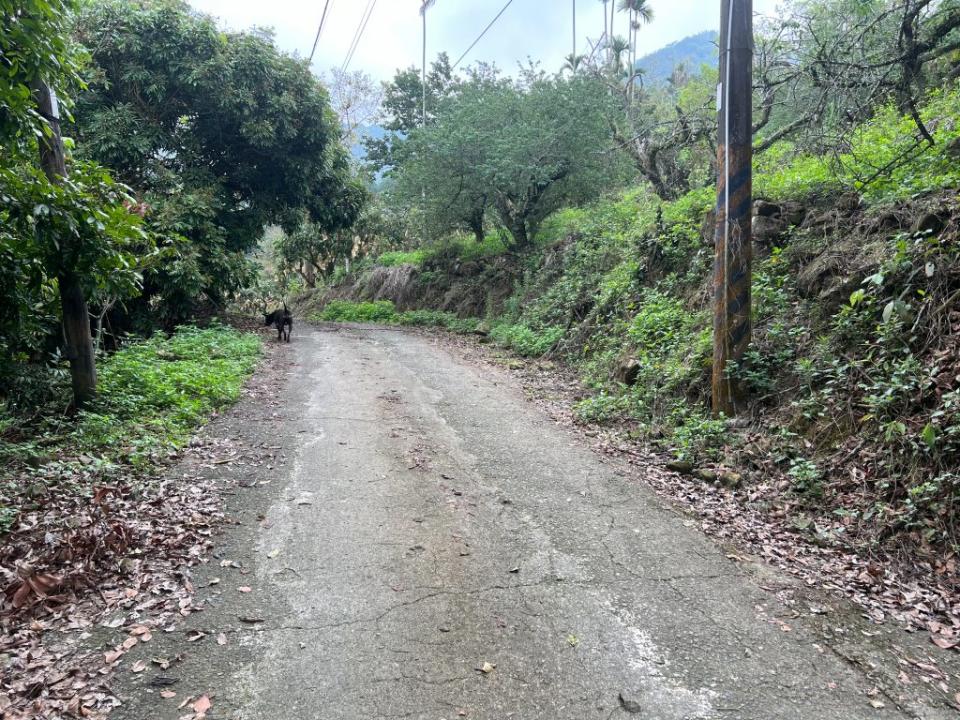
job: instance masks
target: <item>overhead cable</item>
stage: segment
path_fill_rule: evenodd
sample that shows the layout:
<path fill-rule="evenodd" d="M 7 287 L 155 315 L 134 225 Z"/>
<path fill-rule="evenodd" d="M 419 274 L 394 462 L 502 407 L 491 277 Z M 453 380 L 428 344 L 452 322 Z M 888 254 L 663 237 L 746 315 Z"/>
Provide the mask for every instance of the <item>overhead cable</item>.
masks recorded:
<path fill-rule="evenodd" d="M 484 36 L 503 14 L 512 3 L 514 0 L 509 0 L 500 11 L 460 57 L 452 67 L 451 70 L 455 70 L 457 67 L 476 45 Z"/>
<path fill-rule="evenodd" d="M 316 51 L 321 34 L 329 8 L 332 3 L 332 0 L 326 0 L 321 18 L 310 55 L 309 58 L 309 64 L 312 64 L 313 58 Z"/>
<path fill-rule="evenodd" d="M 358 47 L 373 11 L 377 0 L 369 0 L 361 20 L 348 53 L 341 68 L 342 71 L 346 71 Z"/>

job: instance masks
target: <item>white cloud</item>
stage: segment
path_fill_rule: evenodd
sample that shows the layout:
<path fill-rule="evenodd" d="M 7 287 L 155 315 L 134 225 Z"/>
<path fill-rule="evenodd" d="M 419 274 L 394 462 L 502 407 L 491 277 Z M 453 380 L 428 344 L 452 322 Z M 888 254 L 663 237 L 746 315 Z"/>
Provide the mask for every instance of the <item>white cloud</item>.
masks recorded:
<path fill-rule="evenodd" d="M 514 0 L 497 23 L 466 58 L 464 64 L 479 60 L 492 61 L 509 72 L 528 57 L 540 61 L 547 70 L 559 67 L 572 47 L 572 0 Z M 389 79 L 398 67 L 418 66 L 421 61 L 421 21 L 418 0 L 378 0 L 350 67 L 364 70 L 379 79 Z M 194 7 L 219 18 L 225 27 L 238 30 L 254 26 L 273 27 L 280 48 L 305 56 L 309 55 L 325 0 L 190 0 Z M 455 61 L 504 5 L 506 0 L 439 0 L 427 13 L 428 58 L 445 50 Z M 641 55 L 698 32 L 719 27 L 720 0 L 652 0 L 655 20 L 639 32 L 638 51 Z M 318 72 L 343 63 L 368 0 L 330 0 L 330 9 L 313 63 Z M 588 37 L 595 39 L 603 33 L 603 3 L 599 0 L 576 0 L 578 52 L 586 51 Z M 776 0 L 754 0 L 755 12 L 774 12 Z M 614 29 L 617 34 L 626 34 L 626 15 L 617 12 Z"/>

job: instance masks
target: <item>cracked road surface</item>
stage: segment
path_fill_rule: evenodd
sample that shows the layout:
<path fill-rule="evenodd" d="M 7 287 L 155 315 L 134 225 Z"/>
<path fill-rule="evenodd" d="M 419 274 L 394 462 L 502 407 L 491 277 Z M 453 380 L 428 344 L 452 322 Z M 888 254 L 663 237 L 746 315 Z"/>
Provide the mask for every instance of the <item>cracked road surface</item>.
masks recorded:
<path fill-rule="evenodd" d="M 246 471 L 249 488 L 229 500 L 240 524 L 222 539 L 219 559 L 198 570 L 194 581 L 206 608 L 156 637 L 141 657 L 184 656 L 166 671 L 125 675 L 120 718 L 178 718 L 188 711 L 176 707 L 186 697 L 208 694 L 213 704 L 207 718 L 362 720 L 382 718 L 564 720 L 637 716 L 642 718 L 877 719 L 907 717 L 886 697 L 870 705 L 871 682 L 801 626 L 785 627 L 788 611 L 759 586 L 763 579 L 727 558 L 722 550 L 610 459 L 602 458 L 526 401 L 506 374 L 465 364 L 428 337 L 392 330 L 346 327 L 301 330 L 284 352 L 295 364 L 282 394 L 287 402 L 280 419 L 248 403 L 209 432 L 241 436 L 281 450 L 286 462 Z M 160 699 L 157 682 L 173 682 L 177 698 Z M 201 641 L 187 642 L 191 629 L 208 633 Z"/>

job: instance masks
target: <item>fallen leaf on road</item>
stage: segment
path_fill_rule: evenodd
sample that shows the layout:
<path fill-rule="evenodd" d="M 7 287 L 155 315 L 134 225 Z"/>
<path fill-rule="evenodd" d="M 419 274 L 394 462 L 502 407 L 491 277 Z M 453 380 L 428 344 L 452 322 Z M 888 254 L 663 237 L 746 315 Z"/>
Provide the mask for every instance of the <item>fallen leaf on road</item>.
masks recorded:
<path fill-rule="evenodd" d="M 956 647 L 960 642 L 960 638 L 952 638 L 947 636 L 931 634 L 931 641 L 939 648 L 946 650 Z"/>
<path fill-rule="evenodd" d="M 138 660 L 140 661 L 135 662 L 131 668 L 133 673 L 140 673 L 146 670 L 146 662 L 142 660 Z"/>
<path fill-rule="evenodd" d="M 191 706 L 195 713 L 202 716 L 212 707 L 212 703 L 207 695 L 203 695 L 194 702 Z"/>
<path fill-rule="evenodd" d="M 187 635 L 186 638 L 188 642 L 195 642 L 201 639 L 206 636 L 206 633 L 198 630 L 190 630 Z"/>
<path fill-rule="evenodd" d="M 176 696 L 176 692 L 168 690 L 162 690 L 159 694 L 162 698 L 167 699 L 172 698 Z"/>
<path fill-rule="evenodd" d="M 280 551 L 278 550 L 280 549 L 276 549 L 271 551 L 267 554 L 268 559 L 269 558 L 274 558 L 278 556 Z"/>
<path fill-rule="evenodd" d="M 255 616 L 238 616 L 238 619 L 242 622 L 250 624 L 256 624 L 264 622 L 263 618 Z"/>
<path fill-rule="evenodd" d="M 484 662 L 482 666 L 479 668 L 482 673 L 488 674 L 492 672 L 497 666 L 488 662 Z"/>
<path fill-rule="evenodd" d="M 238 586 L 238 591 L 242 593 L 248 593 L 252 592 L 252 588 L 248 586 L 240 586 L 239 588 Z"/>
<path fill-rule="evenodd" d="M 228 641 L 225 633 L 220 632 L 217 636 L 217 644 L 222 646 L 227 644 Z"/>
<path fill-rule="evenodd" d="M 109 652 L 105 653 L 104 657 L 106 664 L 112 664 L 118 660 L 123 656 L 124 652 L 123 650 L 114 650 Z"/>

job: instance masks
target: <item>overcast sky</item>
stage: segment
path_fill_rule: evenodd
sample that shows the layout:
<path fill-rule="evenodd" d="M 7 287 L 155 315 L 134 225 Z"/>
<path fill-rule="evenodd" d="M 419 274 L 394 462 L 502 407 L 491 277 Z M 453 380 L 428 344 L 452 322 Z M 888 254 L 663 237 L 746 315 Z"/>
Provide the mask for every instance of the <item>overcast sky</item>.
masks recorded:
<path fill-rule="evenodd" d="M 495 62 L 501 69 L 512 71 L 529 56 L 548 69 L 559 68 L 572 48 L 572 0 L 514 0 L 504 14 L 464 60 L 464 65 L 479 60 Z M 376 0 L 373 12 L 349 68 L 363 70 L 380 80 L 389 79 L 398 67 L 419 66 L 421 54 L 420 0 Z M 225 28 L 240 30 L 255 26 L 274 28 L 279 47 L 308 57 L 322 12 L 325 0 L 189 0 L 194 7 L 218 17 Z M 439 0 L 427 13 L 428 58 L 445 50 L 455 62 L 505 4 L 506 0 Z M 656 19 L 640 31 L 638 55 L 657 49 L 691 34 L 719 27 L 720 0 L 651 0 Z M 343 64 L 368 0 L 330 0 L 330 7 L 313 65 L 318 72 Z M 576 0 L 578 54 L 587 50 L 586 37 L 597 39 L 603 33 L 603 3 L 599 0 Z M 755 12 L 774 12 L 776 0 L 754 0 Z M 617 12 L 614 33 L 626 35 L 626 15 Z"/>

